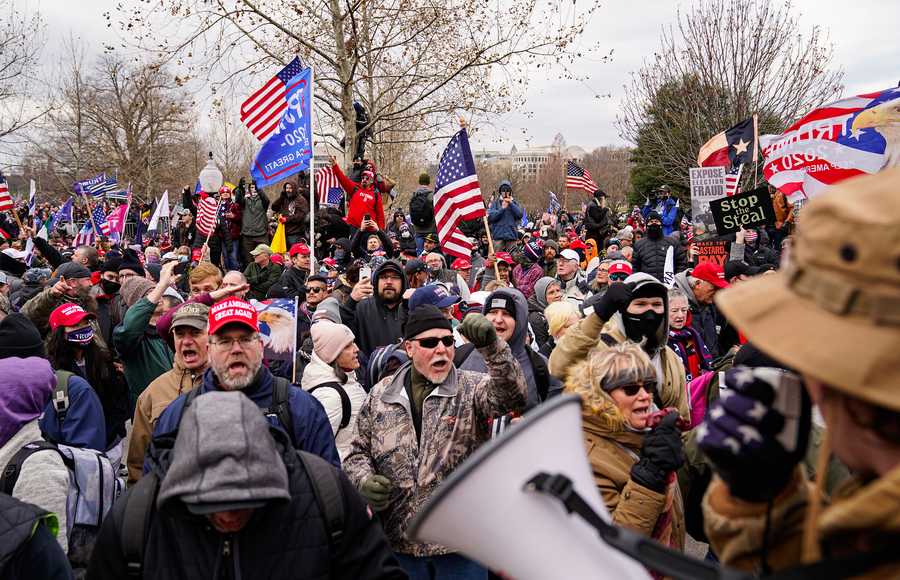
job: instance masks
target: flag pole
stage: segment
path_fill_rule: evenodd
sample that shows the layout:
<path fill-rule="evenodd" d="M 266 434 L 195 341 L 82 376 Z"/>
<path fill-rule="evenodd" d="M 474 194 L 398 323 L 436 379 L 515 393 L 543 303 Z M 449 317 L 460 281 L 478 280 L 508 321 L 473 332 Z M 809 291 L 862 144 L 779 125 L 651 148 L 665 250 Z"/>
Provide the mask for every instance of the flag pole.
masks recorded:
<path fill-rule="evenodd" d="M 94 220 L 93 209 L 88 198 L 86 194 L 82 193 L 83 200 L 87 208 L 88 214 L 88 218 L 92 226 L 92 230 L 94 231 L 95 239 L 99 242 L 100 235 L 97 229 L 97 226 Z"/>
<path fill-rule="evenodd" d="M 754 190 L 758 185 L 758 167 L 759 145 L 758 118 L 758 114 L 753 114 L 754 138 Z"/>
<path fill-rule="evenodd" d="M 312 276 L 316 269 L 316 257 L 315 252 L 316 246 L 314 221 L 315 223 L 315 169 L 314 160 L 315 154 L 313 118 L 310 114 L 310 147 L 311 153 L 309 165 L 309 239 L 308 241 L 310 249 L 310 268 L 308 276 Z M 311 112 L 315 105 L 315 74 L 314 67 L 311 63 L 310 68 L 310 104 Z"/>
<path fill-rule="evenodd" d="M 207 235 L 205 243 L 204 243 L 200 261 L 204 261 L 204 257 L 205 259 L 210 250 L 208 245 L 211 237 L 218 225 L 219 210 L 221 202 L 221 197 L 218 197 L 216 206 L 214 222 Z"/>

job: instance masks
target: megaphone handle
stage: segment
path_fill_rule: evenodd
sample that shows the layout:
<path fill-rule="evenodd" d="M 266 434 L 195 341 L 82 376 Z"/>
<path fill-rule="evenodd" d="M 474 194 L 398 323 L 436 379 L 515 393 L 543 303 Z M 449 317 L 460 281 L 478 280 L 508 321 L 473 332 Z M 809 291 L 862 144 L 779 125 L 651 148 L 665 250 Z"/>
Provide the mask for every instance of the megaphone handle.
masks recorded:
<path fill-rule="evenodd" d="M 712 563 L 695 559 L 661 544 L 636 532 L 608 523 L 575 491 L 571 480 L 564 475 L 539 472 L 526 483 L 525 490 L 546 494 L 560 501 L 569 513 L 575 513 L 590 524 L 607 544 L 624 553 L 652 570 L 676 579 L 691 580 L 749 580 L 757 576 L 740 571 L 724 569 Z"/>

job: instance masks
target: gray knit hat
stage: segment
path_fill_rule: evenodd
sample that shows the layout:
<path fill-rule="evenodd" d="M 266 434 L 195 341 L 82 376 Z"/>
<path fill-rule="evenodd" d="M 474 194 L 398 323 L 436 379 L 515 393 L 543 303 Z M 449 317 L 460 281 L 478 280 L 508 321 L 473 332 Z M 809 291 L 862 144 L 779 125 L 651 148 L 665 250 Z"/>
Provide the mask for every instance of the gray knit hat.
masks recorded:
<path fill-rule="evenodd" d="M 160 488 L 157 503 L 158 509 L 171 500 L 181 500 L 191 513 L 205 514 L 231 510 L 261 507 L 272 500 L 290 500 L 288 473 L 267 422 L 258 406 L 240 392 L 213 391 L 198 396 L 185 411 L 173 449 L 174 458 Z"/>

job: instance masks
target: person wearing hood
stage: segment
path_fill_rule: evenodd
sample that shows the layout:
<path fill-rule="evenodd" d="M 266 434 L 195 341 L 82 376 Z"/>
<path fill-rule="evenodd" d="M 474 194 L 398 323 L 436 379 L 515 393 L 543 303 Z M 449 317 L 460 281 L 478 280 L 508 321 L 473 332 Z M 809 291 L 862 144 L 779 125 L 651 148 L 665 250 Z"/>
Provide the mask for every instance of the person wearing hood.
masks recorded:
<path fill-rule="evenodd" d="M 107 345 L 112 345 L 112 332 L 121 322 L 124 315 L 124 310 L 120 294 L 121 284 L 119 276 L 120 258 L 107 258 L 100 269 L 98 282 L 92 289 L 92 295 L 97 303 L 97 320 L 101 336 Z"/>
<path fill-rule="evenodd" d="M 729 259 L 744 262 L 753 267 L 761 268 L 766 267 L 777 268 L 780 262 L 780 253 L 769 246 L 769 237 L 764 228 L 754 229 L 742 229 L 735 234 L 735 241 L 732 245 Z"/>
<path fill-rule="evenodd" d="M 356 433 L 356 417 L 367 395 L 357 378 L 356 371 L 360 365 L 358 357 L 359 349 L 354 342 L 355 338 L 351 330 L 344 325 L 322 320 L 312 326 L 310 331 L 313 344 L 313 352 L 309 363 L 303 372 L 301 386 L 321 403 L 328 417 L 334 434 L 335 442 L 341 460 L 345 459 L 350 451 L 350 445 Z"/>
<path fill-rule="evenodd" d="M 544 276 L 544 267 L 541 261 L 543 254 L 543 247 L 540 240 L 527 242 L 523 247 L 522 256 L 526 265 L 522 263 L 517 264 L 513 269 L 512 275 L 515 287 L 520 290 L 527 299 L 531 297 L 535 290 L 535 283 Z"/>
<path fill-rule="evenodd" d="M 11 292 L 9 297 L 11 306 L 15 311 L 19 311 L 26 302 L 44 290 L 45 286 L 51 275 L 51 271 L 46 268 L 31 268 L 22 273 L 22 283 L 19 288 Z"/>
<path fill-rule="evenodd" d="M 604 245 L 605 241 L 614 225 L 614 215 L 611 209 L 607 205 L 607 197 L 604 191 L 596 189 L 585 211 L 584 218 L 584 225 L 586 232 L 586 238 L 595 240 L 598 247 Z"/>
<path fill-rule="evenodd" d="M 45 510 L 5 494 L 0 494 L 0 511 L 3 515 L 0 525 L 0 535 L 4 540 L 0 550 L 0 576 L 7 580 L 30 580 L 39 578 L 46 580 L 72 580 L 74 575 L 67 557 L 54 537 L 59 525 L 58 518 Z"/>
<path fill-rule="evenodd" d="M 116 580 L 129 577 L 137 563 L 139 577 L 150 579 L 214 577 L 285 579 L 294 578 L 373 579 L 401 579 L 402 573 L 376 520 L 372 518 L 345 475 L 319 458 L 307 454 L 300 457 L 283 433 L 269 424 L 254 402 L 242 393 L 216 391 L 197 398 L 187 409 L 167 461 L 155 464 L 151 476 L 145 477 L 116 502 L 102 524 L 87 577 L 98 580 Z M 329 537 L 328 514 L 316 500 L 318 485 L 312 472 L 331 477 L 343 503 L 342 537 L 337 541 Z M 141 562 L 124 553 L 122 539 L 136 523 L 125 518 L 133 502 L 140 502 L 147 494 L 151 499 L 147 503 L 146 527 L 140 537 L 143 547 Z"/>
<path fill-rule="evenodd" d="M 543 352 L 546 345 L 552 341 L 546 316 L 544 312 L 548 305 L 562 299 L 562 287 L 559 281 L 550 277 L 542 277 L 535 284 L 533 293 L 528 299 L 528 322 L 533 332 L 539 350 Z"/>
<path fill-rule="evenodd" d="M 278 198 L 272 203 L 271 208 L 273 212 L 280 215 L 284 224 L 286 242 L 289 247 L 308 234 L 309 222 L 308 218 L 310 210 L 307 192 L 304 191 L 291 181 L 286 181 L 283 186 Z"/>
<path fill-rule="evenodd" d="M 503 288 L 495 291 L 488 296 L 483 307 L 483 313 L 492 324 L 499 337 L 506 341 L 523 372 L 527 388 L 526 409 L 531 409 L 562 390 L 562 384 L 548 372 L 547 360 L 527 344 L 528 328 L 528 303 L 519 290 Z M 459 369 L 480 372 L 488 372 L 484 358 L 473 345 L 469 344 L 458 348 L 454 357 L 454 363 Z"/>
<path fill-rule="evenodd" d="M 711 262 L 703 262 L 692 269 L 677 273 L 674 280 L 674 287 L 680 290 L 687 297 L 690 310 L 690 325 L 700 336 L 713 358 L 726 354 L 720 352 L 718 336 L 720 328 L 724 326 L 723 319 L 713 302 L 715 294 L 720 290 L 730 286 L 726 280 L 723 268 Z"/>
<path fill-rule="evenodd" d="M 576 364 L 584 360 L 593 349 L 604 350 L 615 344 L 620 344 L 629 341 L 638 343 L 649 357 L 657 374 L 657 389 L 653 400 L 659 408 L 675 407 L 686 420 L 690 418 L 686 391 L 685 372 L 679 356 L 667 346 L 668 332 L 668 290 L 662 283 L 646 273 L 634 273 L 623 282 L 612 283 L 602 296 L 594 297 L 585 303 L 584 310 L 585 317 L 575 326 L 568 330 L 550 356 L 549 366 L 551 374 L 566 381 Z"/>
<path fill-rule="evenodd" d="M 557 275 L 557 258 L 560 251 L 559 244 L 552 239 L 544 240 L 542 261 L 541 261 L 544 271 L 543 275 L 548 277 L 555 278 Z"/>
<path fill-rule="evenodd" d="M 243 263 L 248 263 L 252 261 L 250 251 L 260 244 L 268 243 L 271 239 L 267 215 L 270 202 L 266 194 L 258 189 L 255 182 L 246 183 L 242 177 L 235 191 L 235 202 L 241 209 L 241 235 Z"/>
<path fill-rule="evenodd" d="M 669 236 L 677 227 L 679 209 L 677 201 L 671 194 L 671 189 L 666 185 L 662 185 L 658 189 L 651 192 L 646 202 L 641 211 L 647 225 L 649 228 L 650 214 L 655 213 L 659 218 L 663 236 Z"/>
<path fill-rule="evenodd" d="M 521 222 L 524 212 L 523 208 L 513 199 L 512 184 L 507 180 L 502 180 L 498 188 L 499 196 L 494 201 L 488 211 L 488 220 L 496 252 L 504 251 L 508 252 L 515 246 L 517 239 L 517 229 Z"/>
<path fill-rule="evenodd" d="M 417 246 L 417 240 L 413 233 L 411 225 L 407 222 L 403 211 L 399 210 L 394 212 L 392 220 L 388 228 L 388 234 L 394 237 L 399 243 L 401 252 L 408 252 L 417 255 L 420 253 Z"/>
<path fill-rule="evenodd" d="M 684 507 L 675 472 L 685 461 L 681 430 L 676 426 L 679 413 L 671 412 L 656 426 L 651 425 L 651 416 L 658 410 L 653 401 L 658 384 L 656 372 L 645 352 L 637 344 L 626 342 L 589 353 L 587 359 L 578 363 L 566 379 L 566 392 L 580 395 L 582 402 L 582 432 L 595 482 L 609 511 L 613 523 L 631 529 L 668 547 L 680 551 L 684 549 L 685 533 Z"/>
<path fill-rule="evenodd" d="M 634 245 L 634 251 L 632 259 L 632 265 L 635 272 L 644 272 L 653 276 L 658 280 L 664 280 L 667 253 L 671 250 L 673 257 L 674 272 L 680 272 L 687 268 L 685 253 L 681 245 L 664 235 L 661 217 L 657 212 L 651 212 L 648 216 L 646 230 L 647 237 L 640 240 Z"/>
<path fill-rule="evenodd" d="M 357 343 L 362 353 L 367 357 L 375 348 L 395 343 L 402 337 L 403 310 L 401 306 L 406 287 L 406 279 L 402 266 L 393 260 L 388 260 L 374 272 L 371 281 L 364 278 L 355 284 L 347 302 L 341 306 L 342 323 L 352 330 L 357 339 Z"/>
<path fill-rule="evenodd" d="M 379 189 L 375 187 L 376 174 L 371 168 L 367 167 L 362 171 L 359 183 L 354 181 L 343 173 L 334 156 L 331 156 L 332 169 L 341 186 L 346 193 L 349 204 L 347 215 L 345 219 L 347 224 L 356 229 L 361 229 L 366 216 L 377 224 L 379 230 L 383 230 L 385 226 L 384 212 L 382 195 Z"/>
<path fill-rule="evenodd" d="M 339 269 L 346 269 L 352 261 L 351 243 L 349 238 L 337 238 L 332 249 L 332 255 Z"/>

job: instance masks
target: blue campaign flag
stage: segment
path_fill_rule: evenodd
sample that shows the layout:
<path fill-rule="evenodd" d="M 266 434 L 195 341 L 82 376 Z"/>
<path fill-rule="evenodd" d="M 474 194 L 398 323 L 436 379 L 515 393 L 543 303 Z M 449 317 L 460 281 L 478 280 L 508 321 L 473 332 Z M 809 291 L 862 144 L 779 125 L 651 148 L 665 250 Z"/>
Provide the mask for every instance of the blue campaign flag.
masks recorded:
<path fill-rule="evenodd" d="M 547 213 L 555 214 L 561 209 L 561 205 L 556 194 L 550 190 L 549 195 L 548 206 Z"/>
<path fill-rule="evenodd" d="M 311 69 L 305 69 L 291 79 L 286 85 L 286 95 L 287 107 L 278 126 L 258 152 L 250 168 L 251 176 L 259 187 L 269 186 L 309 167 L 312 154 L 311 100 Z"/>
<path fill-rule="evenodd" d="M 73 197 L 70 196 L 63 206 L 56 212 L 54 214 L 48 227 L 48 231 L 52 231 L 58 224 L 66 222 L 72 222 L 73 220 L 72 216 L 73 206 Z"/>
<path fill-rule="evenodd" d="M 105 194 L 116 190 L 117 186 L 117 179 L 113 176 L 108 177 L 104 172 L 92 178 L 76 182 L 73 185 L 74 192 L 80 195 L 87 195 L 97 198 L 104 196 Z"/>

